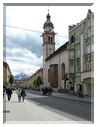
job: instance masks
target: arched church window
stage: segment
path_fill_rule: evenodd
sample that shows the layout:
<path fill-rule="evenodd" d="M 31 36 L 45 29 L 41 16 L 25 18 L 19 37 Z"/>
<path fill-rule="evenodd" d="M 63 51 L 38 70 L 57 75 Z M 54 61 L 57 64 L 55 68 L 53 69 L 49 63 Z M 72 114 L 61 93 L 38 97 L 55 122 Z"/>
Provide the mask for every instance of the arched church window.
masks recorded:
<path fill-rule="evenodd" d="M 48 37 L 48 42 L 50 42 L 50 37 Z"/>
<path fill-rule="evenodd" d="M 51 43 L 52 41 L 52 36 L 51 38 Z"/>
<path fill-rule="evenodd" d="M 64 78 L 65 74 L 65 65 L 66 64 L 62 63 L 61 70 L 62 80 Z"/>

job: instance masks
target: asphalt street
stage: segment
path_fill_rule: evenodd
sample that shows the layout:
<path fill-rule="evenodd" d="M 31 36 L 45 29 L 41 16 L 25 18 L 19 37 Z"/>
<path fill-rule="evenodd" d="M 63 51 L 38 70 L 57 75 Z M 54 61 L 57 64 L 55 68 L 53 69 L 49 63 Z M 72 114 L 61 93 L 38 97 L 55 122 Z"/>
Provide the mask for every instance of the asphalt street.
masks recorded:
<path fill-rule="evenodd" d="M 44 95 L 41 93 L 42 94 L 38 93 L 37 93 L 31 90 L 26 90 L 27 97 L 26 95 L 25 99 L 27 100 L 38 105 L 39 106 L 40 106 L 51 111 L 59 114 L 63 116 L 65 116 L 72 119 L 76 121 L 91 121 L 91 102 L 87 102 L 83 101 L 73 100 L 65 98 L 59 98 L 52 95 Z"/>

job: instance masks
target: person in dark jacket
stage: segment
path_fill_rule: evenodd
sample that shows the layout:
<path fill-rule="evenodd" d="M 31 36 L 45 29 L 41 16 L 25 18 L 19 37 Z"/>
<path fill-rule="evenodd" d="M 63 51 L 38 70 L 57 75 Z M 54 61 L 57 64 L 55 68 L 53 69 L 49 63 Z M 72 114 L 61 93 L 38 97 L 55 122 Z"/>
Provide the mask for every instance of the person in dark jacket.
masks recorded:
<path fill-rule="evenodd" d="M 4 90 L 3 88 L 3 100 L 4 98 L 5 88 Z"/>
<path fill-rule="evenodd" d="M 7 88 L 6 93 L 8 97 L 8 100 L 9 102 L 12 94 L 12 91 L 8 86 L 8 90 Z"/>
<path fill-rule="evenodd" d="M 23 102 L 24 100 L 24 99 L 26 95 L 24 89 L 25 88 L 22 88 L 21 95 Z"/>

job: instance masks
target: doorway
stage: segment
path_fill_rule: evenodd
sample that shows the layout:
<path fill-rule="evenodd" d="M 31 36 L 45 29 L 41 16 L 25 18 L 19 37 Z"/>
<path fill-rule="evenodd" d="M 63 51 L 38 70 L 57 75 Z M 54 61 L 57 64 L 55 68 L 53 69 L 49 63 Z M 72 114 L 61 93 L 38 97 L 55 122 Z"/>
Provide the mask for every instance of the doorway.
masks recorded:
<path fill-rule="evenodd" d="M 82 92 L 82 86 L 83 85 L 79 84 L 79 88 Z"/>

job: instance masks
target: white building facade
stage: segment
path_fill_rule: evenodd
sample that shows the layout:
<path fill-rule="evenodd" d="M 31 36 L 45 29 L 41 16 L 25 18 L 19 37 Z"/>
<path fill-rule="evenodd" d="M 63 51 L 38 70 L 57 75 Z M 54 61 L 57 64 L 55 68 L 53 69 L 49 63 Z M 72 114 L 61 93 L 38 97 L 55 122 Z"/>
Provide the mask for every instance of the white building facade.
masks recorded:
<path fill-rule="evenodd" d="M 46 78 L 46 86 L 53 87 L 54 90 L 57 91 L 60 89 L 60 86 L 63 90 L 64 88 L 64 92 L 68 92 L 69 88 L 69 83 L 68 85 L 69 80 L 67 80 L 68 78 L 67 79 L 68 67 L 68 53 L 66 49 L 67 49 L 67 44 L 69 43 L 67 43 L 63 45 L 58 49 L 50 56 L 46 59 L 46 75 L 45 80 Z M 53 80 L 53 83 L 52 82 L 51 80 Z M 57 69 L 55 68 L 56 66 L 57 68 Z M 57 85 L 56 83 L 57 81 Z M 52 78 L 53 76 L 53 79 Z"/>
<path fill-rule="evenodd" d="M 68 80 L 67 82 L 68 77 L 67 79 L 68 65 L 68 57 L 67 46 L 68 42 L 60 47 L 60 48 L 55 51 L 55 35 L 56 33 L 54 31 L 54 26 L 52 22 L 50 21 L 50 17 L 51 17 L 48 12 L 47 16 L 47 20 L 44 24 L 43 27 L 44 29 L 44 33 L 42 34 L 43 40 L 43 46 L 42 44 L 43 48 L 43 85 L 44 87 L 48 86 L 53 88 L 53 90 L 58 91 L 61 86 L 65 91 L 66 93 L 66 89 L 68 92 L 69 87 Z"/>

